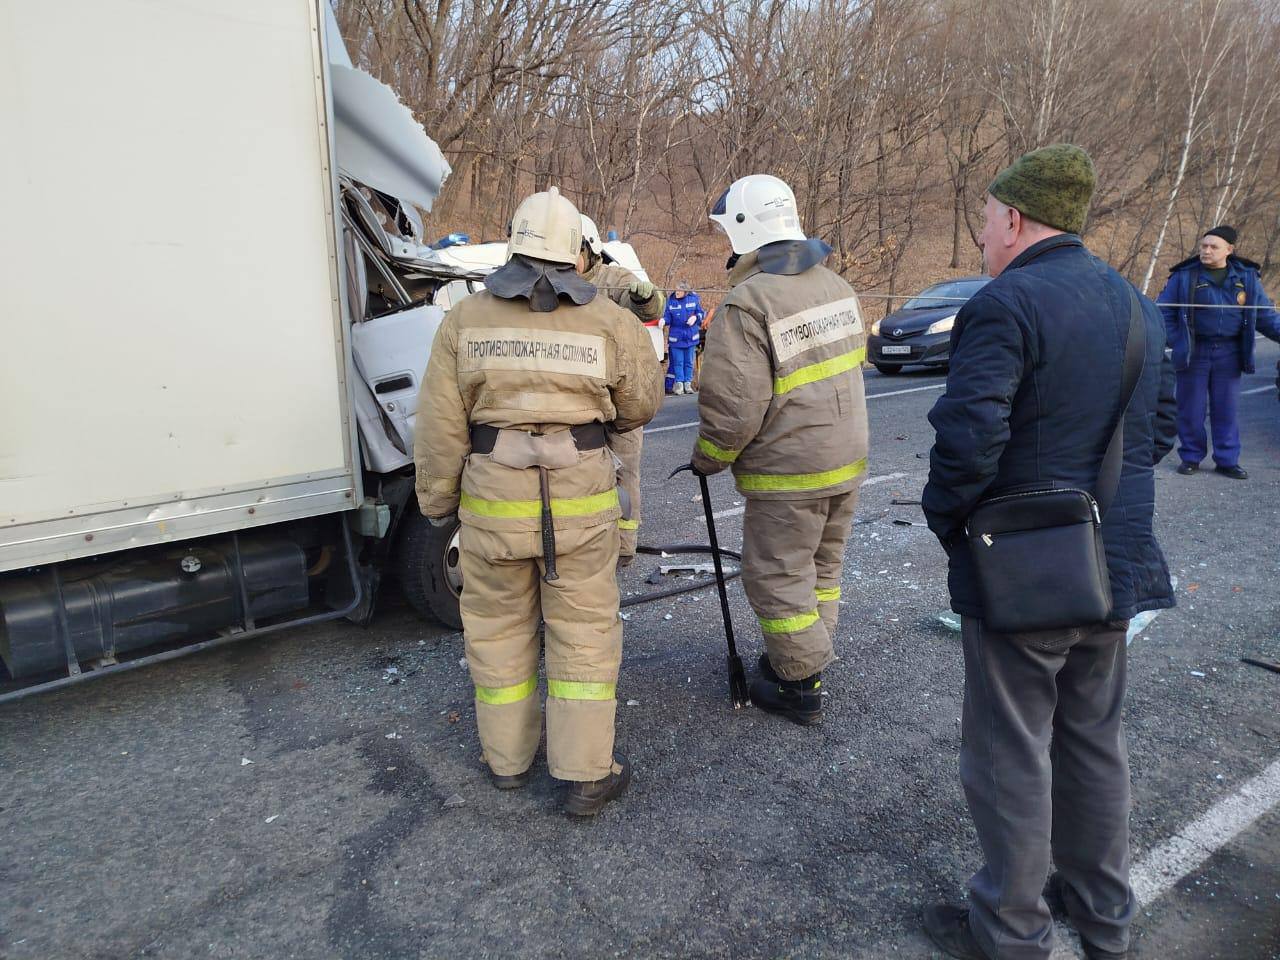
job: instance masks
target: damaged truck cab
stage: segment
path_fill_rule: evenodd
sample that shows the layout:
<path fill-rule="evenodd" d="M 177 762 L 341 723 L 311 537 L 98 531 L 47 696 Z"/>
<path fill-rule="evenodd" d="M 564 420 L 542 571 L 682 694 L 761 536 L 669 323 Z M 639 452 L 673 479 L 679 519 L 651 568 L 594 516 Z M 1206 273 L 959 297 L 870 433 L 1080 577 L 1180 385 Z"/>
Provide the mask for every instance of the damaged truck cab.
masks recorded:
<path fill-rule="evenodd" d="M 457 533 L 425 524 L 414 502 L 412 442 L 418 385 L 445 308 L 433 302 L 438 291 L 478 281 L 488 270 L 425 246 L 419 208 L 429 209 L 450 169 L 439 150 L 388 87 L 351 65 L 327 0 L 164 7 L 69 0 L 71 8 L 0 0 L 0 49 L 15 80 L 0 90 L 0 115 L 11 134 L 0 156 L 0 174 L 14 189 L 0 250 L 4 347 L 0 379 L 0 696 L 14 696 L 309 622 L 343 617 L 367 623 L 384 573 L 397 578 L 415 609 L 458 627 Z"/>

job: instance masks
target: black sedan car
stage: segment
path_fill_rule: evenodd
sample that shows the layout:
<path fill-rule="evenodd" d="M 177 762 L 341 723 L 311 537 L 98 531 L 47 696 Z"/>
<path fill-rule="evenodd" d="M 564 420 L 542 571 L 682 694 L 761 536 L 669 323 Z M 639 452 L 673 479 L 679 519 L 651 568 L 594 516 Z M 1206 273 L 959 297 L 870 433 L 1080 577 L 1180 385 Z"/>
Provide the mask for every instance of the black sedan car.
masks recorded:
<path fill-rule="evenodd" d="M 945 368 L 949 359 L 949 339 L 956 314 L 961 306 L 992 278 L 985 276 L 974 276 L 946 281 L 930 286 L 909 300 L 898 310 L 872 325 L 867 345 L 867 357 L 882 374 L 897 374 L 906 364 Z"/>

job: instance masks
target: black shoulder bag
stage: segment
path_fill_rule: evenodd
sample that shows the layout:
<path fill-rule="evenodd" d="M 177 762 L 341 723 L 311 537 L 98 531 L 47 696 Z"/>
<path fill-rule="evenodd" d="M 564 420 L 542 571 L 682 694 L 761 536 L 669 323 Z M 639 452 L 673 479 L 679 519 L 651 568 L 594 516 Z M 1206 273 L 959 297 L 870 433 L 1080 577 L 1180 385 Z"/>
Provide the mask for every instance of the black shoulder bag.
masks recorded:
<path fill-rule="evenodd" d="M 1130 289 L 1131 313 L 1123 366 L 1120 412 L 1103 458 L 1094 494 L 1082 489 L 1048 488 L 1012 491 L 979 503 L 966 523 L 966 535 L 974 560 L 987 628 L 997 632 L 1018 633 L 1084 626 L 1110 620 L 1113 601 L 1100 523 L 1117 493 L 1123 458 L 1124 419 L 1145 365 L 1146 331 L 1137 295 Z"/>

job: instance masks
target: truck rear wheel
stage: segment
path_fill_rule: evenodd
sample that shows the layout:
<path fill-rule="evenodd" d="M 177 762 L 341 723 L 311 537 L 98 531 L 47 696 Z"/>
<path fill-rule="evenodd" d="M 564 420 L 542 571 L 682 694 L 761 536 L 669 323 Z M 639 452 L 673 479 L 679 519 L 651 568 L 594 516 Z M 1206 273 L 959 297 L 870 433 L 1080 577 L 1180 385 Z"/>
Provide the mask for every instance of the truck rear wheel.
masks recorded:
<path fill-rule="evenodd" d="M 460 525 L 456 520 L 448 526 L 435 527 L 414 508 L 403 520 L 397 559 L 397 572 L 405 598 L 420 616 L 432 618 L 454 629 L 461 629 L 460 596 L 463 587 L 460 560 Z"/>

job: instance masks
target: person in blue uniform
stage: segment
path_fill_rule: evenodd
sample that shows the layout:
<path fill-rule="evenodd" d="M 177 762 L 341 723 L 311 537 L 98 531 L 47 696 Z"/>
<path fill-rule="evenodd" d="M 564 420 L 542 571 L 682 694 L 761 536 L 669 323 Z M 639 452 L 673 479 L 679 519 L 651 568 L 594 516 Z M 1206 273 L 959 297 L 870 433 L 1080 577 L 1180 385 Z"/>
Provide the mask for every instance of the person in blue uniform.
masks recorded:
<path fill-rule="evenodd" d="M 1205 232 L 1200 241 L 1198 254 L 1175 265 L 1157 302 L 1161 306 L 1176 376 L 1177 421 L 1181 475 L 1195 474 L 1208 451 L 1205 423 L 1207 405 L 1211 426 L 1215 472 L 1244 481 L 1249 476 L 1239 462 L 1241 449 L 1237 413 L 1242 373 L 1253 373 L 1256 332 L 1280 343 L 1280 316 L 1263 290 L 1257 263 L 1234 254 L 1238 231 L 1224 224 Z"/>
<path fill-rule="evenodd" d="M 669 371 L 673 381 L 673 394 L 693 394 L 694 359 L 697 346 L 701 338 L 701 324 L 705 314 L 697 293 L 692 291 L 687 280 L 677 284 L 673 297 L 668 298 L 662 322 L 666 328 L 670 360 Z"/>

